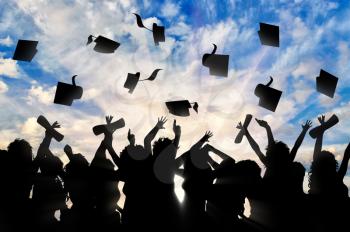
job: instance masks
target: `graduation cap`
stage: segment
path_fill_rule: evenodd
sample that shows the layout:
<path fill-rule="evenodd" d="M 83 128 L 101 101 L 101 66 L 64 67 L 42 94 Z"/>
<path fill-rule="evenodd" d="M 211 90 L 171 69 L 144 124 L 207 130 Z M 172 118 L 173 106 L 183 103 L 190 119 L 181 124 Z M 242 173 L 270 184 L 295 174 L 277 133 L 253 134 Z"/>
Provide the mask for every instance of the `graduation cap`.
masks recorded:
<path fill-rule="evenodd" d="M 96 44 L 94 48 L 94 49 L 96 52 L 105 53 L 113 53 L 120 45 L 121 44 L 115 41 L 100 35 L 96 38 L 95 36 L 91 35 L 88 37 L 88 41 L 86 45 L 88 45 L 93 42 L 97 43 Z"/>
<path fill-rule="evenodd" d="M 207 67 L 209 68 L 210 75 L 218 76 L 222 76 L 227 77 L 228 73 L 229 57 L 229 55 L 225 55 L 215 54 L 217 47 L 214 43 L 214 48 L 211 54 L 204 54 L 202 58 L 202 64 Z"/>
<path fill-rule="evenodd" d="M 179 116 L 185 117 L 190 115 L 189 108 L 193 108 L 198 114 L 198 107 L 199 107 L 197 102 L 190 103 L 188 100 L 181 100 L 177 101 L 170 101 L 165 103 L 170 113 L 174 115 Z"/>
<path fill-rule="evenodd" d="M 235 139 L 235 143 L 238 144 L 242 141 L 244 135 L 244 131 L 243 130 L 239 130 L 241 131 L 239 132 Z M 251 119 L 252 119 L 252 115 L 251 114 L 247 114 L 243 125 L 244 128 L 247 128 L 250 123 Z"/>
<path fill-rule="evenodd" d="M 273 81 L 273 79 L 274 78 L 270 77 L 270 81 L 266 85 L 260 84 L 257 85 L 254 92 L 256 96 L 260 98 L 259 101 L 259 106 L 260 106 L 274 112 L 277 106 L 281 96 L 282 92 L 273 88 L 269 87 Z"/>
<path fill-rule="evenodd" d="M 55 130 L 44 116 L 40 115 L 37 119 L 37 123 L 46 129 L 46 130 L 56 141 L 60 142 L 65 137 L 62 134 Z"/>
<path fill-rule="evenodd" d="M 18 42 L 13 56 L 13 60 L 25 61 L 30 62 L 33 58 L 37 52 L 36 45 L 37 47 L 38 41 L 24 40 L 18 40 Z"/>
<path fill-rule="evenodd" d="M 312 129 L 311 129 L 309 133 L 312 138 L 316 138 L 317 137 L 326 130 L 337 124 L 339 121 L 339 119 L 334 113 L 325 123 Z"/>
<path fill-rule="evenodd" d="M 151 81 L 155 80 L 159 71 L 163 69 L 155 69 L 150 76 L 150 77 L 147 78 L 142 80 L 139 80 L 140 76 L 140 72 L 134 73 L 136 74 L 128 73 L 128 74 L 127 78 L 124 84 L 124 87 L 128 89 L 129 89 L 129 93 L 132 94 L 137 85 L 138 82 L 141 81 L 147 81 L 145 80 Z"/>
<path fill-rule="evenodd" d="M 106 131 L 113 132 L 118 129 L 123 128 L 125 126 L 125 122 L 123 118 L 120 118 L 120 119 L 116 121 L 109 124 L 104 124 L 98 125 L 93 127 L 93 132 L 96 136 L 102 134 L 108 132 Z"/>
<path fill-rule="evenodd" d="M 74 75 L 72 78 L 72 84 L 62 83 L 64 82 L 58 82 L 55 95 L 54 102 L 54 103 L 59 104 L 70 106 L 71 106 L 74 99 L 80 99 L 82 96 L 83 92 L 83 88 L 79 86 L 76 86 L 75 79 L 77 75 Z"/>
<path fill-rule="evenodd" d="M 321 69 L 318 77 L 316 77 L 316 85 L 317 91 L 328 96 L 329 97 L 333 98 L 337 84 L 338 80 L 338 78 L 331 74 Z"/>
<path fill-rule="evenodd" d="M 262 45 L 266 45 L 275 47 L 279 47 L 279 26 L 264 23 L 260 23 L 260 29 L 258 32 L 260 40 Z"/>
<path fill-rule="evenodd" d="M 137 21 L 137 25 L 141 28 L 144 28 L 148 30 L 153 32 L 153 36 L 155 45 L 158 46 L 159 44 L 159 42 L 165 42 L 165 30 L 164 26 L 159 26 L 155 23 L 153 23 L 152 30 L 151 30 L 143 25 L 143 24 L 141 16 L 135 13 L 133 13 L 136 17 Z"/>

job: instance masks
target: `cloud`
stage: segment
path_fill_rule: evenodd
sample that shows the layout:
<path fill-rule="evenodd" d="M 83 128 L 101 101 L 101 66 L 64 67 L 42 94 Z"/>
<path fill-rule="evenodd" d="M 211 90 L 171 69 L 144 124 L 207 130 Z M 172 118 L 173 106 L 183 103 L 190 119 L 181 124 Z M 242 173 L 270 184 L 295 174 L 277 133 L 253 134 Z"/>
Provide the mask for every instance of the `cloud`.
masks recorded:
<path fill-rule="evenodd" d="M 13 41 L 9 35 L 8 36 L 4 38 L 0 38 L 0 45 L 6 46 L 8 47 L 12 45 L 13 45 L 14 42 Z"/>
<path fill-rule="evenodd" d="M 40 86 L 31 86 L 28 93 L 27 100 L 28 104 L 35 105 L 35 103 L 39 103 L 47 105 L 52 104 L 53 102 L 55 91 L 55 87 L 44 89 L 44 87 Z"/>
<path fill-rule="evenodd" d="M 8 90 L 8 86 L 6 85 L 7 84 L 2 81 L 0 81 L 0 95 L 2 93 L 6 93 Z"/>
<path fill-rule="evenodd" d="M 18 66 L 17 67 L 17 62 L 14 60 L 0 57 L 0 75 L 5 75 L 3 76 L 14 78 L 18 77 L 19 73 Z"/>
<path fill-rule="evenodd" d="M 161 11 L 161 15 L 166 18 L 172 18 L 178 15 L 180 10 L 180 6 L 170 1 L 168 1 L 162 6 Z"/>

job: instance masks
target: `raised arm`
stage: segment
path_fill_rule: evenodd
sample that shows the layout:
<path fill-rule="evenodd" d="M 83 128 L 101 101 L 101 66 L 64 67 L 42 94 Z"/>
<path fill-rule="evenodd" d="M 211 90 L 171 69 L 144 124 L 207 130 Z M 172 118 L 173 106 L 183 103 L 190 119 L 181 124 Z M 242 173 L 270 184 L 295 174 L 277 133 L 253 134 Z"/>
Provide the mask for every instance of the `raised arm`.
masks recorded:
<path fill-rule="evenodd" d="M 338 171 L 338 176 L 343 180 L 344 176 L 345 177 L 347 170 L 350 157 L 350 143 L 349 143 L 345 150 L 342 162 L 341 163 L 340 167 Z"/>
<path fill-rule="evenodd" d="M 195 144 L 192 146 L 190 150 L 193 151 L 199 151 L 197 150 L 201 149 L 204 144 L 204 143 L 209 142 L 209 138 L 213 136 L 213 133 L 211 131 L 207 131 L 203 137 Z"/>
<path fill-rule="evenodd" d="M 246 136 L 249 143 L 252 148 L 260 160 L 264 165 L 267 165 L 266 161 L 266 157 L 265 156 L 261 151 L 259 146 L 250 134 L 247 128 L 244 128 L 241 122 L 240 121 L 237 127 L 237 128 L 244 131 L 245 136 Z"/>
<path fill-rule="evenodd" d="M 179 143 L 181 135 L 181 128 L 180 126 L 176 124 L 176 120 L 174 120 L 173 125 L 173 131 L 175 135 L 175 137 L 173 141 L 173 143 L 176 148 L 177 150 L 179 146 Z"/>
<path fill-rule="evenodd" d="M 260 126 L 266 129 L 266 131 L 268 139 L 268 145 L 269 147 L 273 145 L 275 141 L 273 135 L 271 128 L 267 122 L 263 120 L 258 120 L 260 119 L 255 118 L 256 121 L 259 125 Z"/>
<path fill-rule="evenodd" d="M 144 140 L 144 147 L 146 151 L 150 154 L 152 154 L 152 146 L 151 144 L 156 135 L 160 129 L 164 129 L 164 125 L 167 120 L 166 117 L 160 117 L 162 118 L 158 118 L 158 121 L 154 128 L 147 134 Z"/>
<path fill-rule="evenodd" d="M 230 156 L 219 150 L 212 146 L 213 145 L 207 144 L 209 151 L 210 151 L 217 155 L 223 160 L 229 158 L 233 159 L 230 157 Z"/>
<path fill-rule="evenodd" d="M 322 130 L 320 134 L 317 136 L 314 149 L 313 160 L 315 160 L 317 155 L 322 151 L 323 135 L 324 131 Z M 318 117 L 318 121 L 320 122 L 321 126 L 325 123 L 325 116 L 323 115 L 320 117 Z"/>
<path fill-rule="evenodd" d="M 311 127 L 312 126 L 312 122 L 309 120 L 308 119 L 304 125 L 302 125 L 302 130 L 295 143 L 290 153 L 290 158 L 292 162 L 295 158 L 298 150 L 302 143 L 307 132 Z"/>

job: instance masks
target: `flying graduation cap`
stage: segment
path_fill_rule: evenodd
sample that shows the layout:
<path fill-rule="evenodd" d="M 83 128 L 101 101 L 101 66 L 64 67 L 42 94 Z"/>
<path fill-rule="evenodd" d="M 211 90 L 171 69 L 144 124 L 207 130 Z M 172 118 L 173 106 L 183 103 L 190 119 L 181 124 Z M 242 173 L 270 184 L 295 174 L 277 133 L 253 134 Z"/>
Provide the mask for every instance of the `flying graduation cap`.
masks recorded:
<path fill-rule="evenodd" d="M 138 82 L 141 81 L 147 81 L 145 80 L 151 81 L 155 80 L 159 71 L 163 69 L 155 69 L 149 77 L 145 79 L 141 80 L 139 80 L 140 76 L 140 72 L 134 73 L 136 74 L 128 73 L 128 74 L 127 78 L 124 84 L 124 87 L 128 89 L 129 89 L 129 93 L 132 94 L 137 85 Z"/>
<path fill-rule="evenodd" d="M 260 98 L 259 101 L 259 106 L 260 106 L 269 110 L 275 112 L 277 106 L 279 101 L 282 94 L 282 91 L 269 87 L 273 81 L 273 79 L 274 78 L 270 77 L 270 81 L 266 85 L 260 84 L 257 85 L 254 92 L 256 96 Z"/>
<path fill-rule="evenodd" d="M 89 35 L 88 40 L 86 45 L 88 45 L 93 42 L 97 43 L 96 44 L 94 48 L 94 49 L 96 52 L 105 53 L 113 53 L 120 45 L 121 44 L 115 41 L 100 35 L 98 37 L 92 36 L 94 35 Z"/>
<path fill-rule="evenodd" d="M 177 116 L 185 117 L 190 115 L 189 109 L 192 108 L 198 113 L 198 108 L 199 106 L 197 102 L 190 103 L 188 100 L 180 100 L 178 101 L 170 101 L 165 103 L 170 113 Z"/>
<path fill-rule="evenodd" d="M 275 47 L 279 47 L 279 26 L 264 23 L 260 23 L 260 29 L 258 32 L 259 37 L 262 45 L 266 45 Z"/>
<path fill-rule="evenodd" d="M 74 99 L 80 99 L 82 96 L 83 92 L 83 88 L 79 86 L 76 86 L 75 79 L 77 75 L 74 75 L 72 78 L 72 84 L 62 83 L 64 82 L 58 82 L 55 95 L 54 102 L 54 103 L 59 104 L 70 106 L 71 106 Z"/>
<path fill-rule="evenodd" d="M 202 58 L 202 64 L 207 67 L 209 68 L 210 75 L 227 77 L 228 73 L 229 57 L 229 55 L 225 55 L 215 54 L 217 47 L 214 43 L 214 48 L 211 54 L 204 54 Z"/>
<path fill-rule="evenodd" d="M 135 13 L 133 13 L 136 17 L 137 21 L 137 25 L 141 28 L 144 28 L 148 30 L 153 32 L 153 36 L 155 45 L 158 46 L 159 44 L 159 42 L 165 42 L 165 28 L 163 26 L 159 26 L 155 23 L 153 23 L 152 30 L 144 26 L 142 20 L 141 16 Z"/>
<path fill-rule="evenodd" d="M 318 77 L 316 77 L 316 87 L 317 91 L 328 96 L 329 97 L 333 99 L 336 88 L 338 80 L 338 78 L 331 74 L 321 69 Z"/>
<path fill-rule="evenodd" d="M 24 40 L 18 40 L 18 42 L 13 56 L 13 60 L 25 61 L 30 62 L 33 58 L 37 52 L 36 46 L 37 48 L 38 41 Z"/>

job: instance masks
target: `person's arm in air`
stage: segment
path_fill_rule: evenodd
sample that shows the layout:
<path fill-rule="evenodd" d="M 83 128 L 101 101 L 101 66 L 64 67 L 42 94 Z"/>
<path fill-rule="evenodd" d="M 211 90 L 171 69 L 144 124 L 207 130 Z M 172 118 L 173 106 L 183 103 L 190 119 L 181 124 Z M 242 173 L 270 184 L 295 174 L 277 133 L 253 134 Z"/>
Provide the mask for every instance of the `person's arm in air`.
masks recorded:
<path fill-rule="evenodd" d="M 290 157 L 291 161 L 295 161 L 294 160 L 296 156 L 297 152 L 301 145 L 307 132 L 311 127 L 312 126 L 312 122 L 309 120 L 308 119 L 304 125 L 302 125 L 302 130 L 295 143 L 290 153 Z"/>
<path fill-rule="evenodd" d="M 318 154 L 322 151 L 323 135 L 324 131 L 321 131 L 323 132 L 319 134 L 316 139 L 314 150 L 313 156 L 313 160 L 315 160 Z M 320 117 L 318 117 L 318 121 L 320 122 L 321 126 L 325 123 L 325 116 L 323 115 Z"/>
<path fill-rule="evenodd" d="M 272 146 L 274 143 L 275 142 L 273 134 L 271 128 L 267 122 L 263 120 L 260 120 L 256 118 L 255 121 L 256 119 L 256 121 L 259 125 L 260 126 L 264 128 L 265 128 L 267 134 L 268 140 L 268 146 Z"/>
<path fill-rule="evenodd" d="M 250 145 L 260 160 L 264 165 L 267 165 L 266 161 L 266 157 L 265 156 L 261 151 L 259 146 L 250 134 L 247 128 L 244 128 L 241 122 L 238 123 L 237 129 L 243 130 L 244 133 Z"/>
<path fill-rule="evenodd" d="M 204 143 L 209 142 L 209 138 L 213 136 L 213 133 L 211 131 L 207 131 L 203 137 L 196 143 L 191 147 L 190 151 L 197 151 L 201 149 L 204 144 Z"/>
<path fill-rule="evenodd" d="M 349 143 L 345 150 L 342 162 L 341 163 L 340 167 L 338 171 L 338 176 L 339 176 L 341 180 L 343 180 L 346 174 L 347 170 L 350 157 L 350 143 Z"/>
<path fill-rule="evenodd" d="M 167 120 L 166 117 L 160 117 L 162 118 L 158 118 L 158 121 L 156 125 L 146 136 L 144 140 L 144 147 L 147 153 L 152 154 L 152 146 L 151 144 L 156 135 L 160 129 L 164 129 L 164 125 Z"/>

